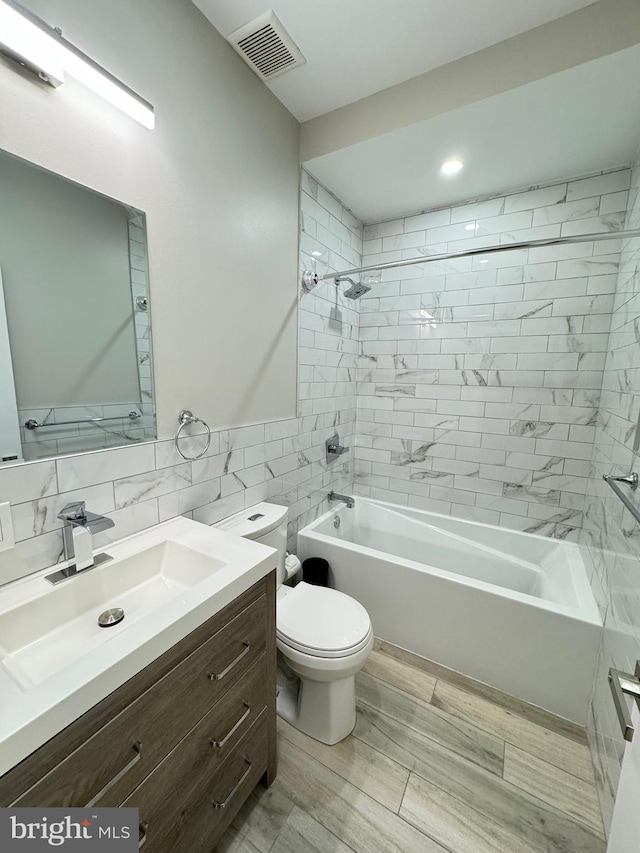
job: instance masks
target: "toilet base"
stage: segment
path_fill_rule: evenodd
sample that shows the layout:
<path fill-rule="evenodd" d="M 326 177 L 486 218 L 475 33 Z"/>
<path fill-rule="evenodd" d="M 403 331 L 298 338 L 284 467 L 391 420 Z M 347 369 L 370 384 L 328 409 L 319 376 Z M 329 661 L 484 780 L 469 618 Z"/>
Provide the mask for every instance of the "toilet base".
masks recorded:
<path fill-rule="evenodd" d="M 297 695 L 297 704 L 294 700 L 293 691 L 284 690 L 279 693 L 277 700 L 277 711 L 280 716 L 301 732 L 319 741 L 329 745 L 335 744 L 347 737 L 353 730 L 356 721 L 355 698 L 355 680 L 353 676 L 343 679 L 320 682 L 301 677 Z"/>

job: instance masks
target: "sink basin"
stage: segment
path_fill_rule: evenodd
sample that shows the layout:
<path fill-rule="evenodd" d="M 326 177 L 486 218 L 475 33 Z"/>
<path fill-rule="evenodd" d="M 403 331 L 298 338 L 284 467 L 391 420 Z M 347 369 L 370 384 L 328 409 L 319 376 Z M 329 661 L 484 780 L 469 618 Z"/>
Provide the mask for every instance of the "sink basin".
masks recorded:
<path fill-rule="evenodd" d="M 0 776 L 220 611 L 277 566 L 277 553 L 273 548 L 179 517 L 108 545 L 110 560 L 54 586 L 46 580 L 52 567 L 0 586 Z M 124 620 L 109 627 L 99 627 L 98 616 L 112 608 L 124 609 Z"/>
<path fill-rule="evenodd" d="M 46 593 L 0 614 L 0 664 L 19 684 L 26 687 L 39 683 L 88 654 L 99 645 L 108 642 L 121 632 L 129 630 L 152 611 L 164 605 L 226 566 L 226 562 L 173 541 L 164 541 L 130 556 L 110 561 L 69 579 Z M 101 628 L 98 624 L 98 617 L 104 610 L 116 607 L 123 608 L 125 619 L 116 626 Z"/>

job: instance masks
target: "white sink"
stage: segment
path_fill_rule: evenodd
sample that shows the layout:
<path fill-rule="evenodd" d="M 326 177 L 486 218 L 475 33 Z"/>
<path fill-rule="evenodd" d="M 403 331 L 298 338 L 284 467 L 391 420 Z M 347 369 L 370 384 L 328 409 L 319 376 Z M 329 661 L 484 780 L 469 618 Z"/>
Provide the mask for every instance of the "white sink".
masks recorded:
<path fill-rule="evenodd" d="M 51 568 L 0 587 L 0 776 L 174 645 L 276 567 L 277 557 L 275 549 L 178 517 L 108 546 L 112 559 L 53 586 L 45 579 Z M 110 627 L 99 627 L 98 618 L 103 611 L 113 608 L 124 609 L 124 620 Z"/>
<path fill-rule="evenodd" d="M 176 599 L 187 589 L 195 586 L 226 566 L 226 562 L 173 541 L 164 541 L 130 556 L 108 562 L 68 579 L 44 594 L 0 613 L 0 663 L 24 688 L 39 683 L 88 654 L 99 645 L 130 629 L 154 610 Z M 117 625 L 101 629 L 97 618 L 103 611 L 116 607 L 123 609 L 126 617 Z"/>

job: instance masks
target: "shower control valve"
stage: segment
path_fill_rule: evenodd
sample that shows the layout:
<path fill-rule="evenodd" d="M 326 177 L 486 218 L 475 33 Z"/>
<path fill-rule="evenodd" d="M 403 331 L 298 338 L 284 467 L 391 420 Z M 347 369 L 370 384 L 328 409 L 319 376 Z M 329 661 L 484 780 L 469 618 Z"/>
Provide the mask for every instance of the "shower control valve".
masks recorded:
<path fill-rule="evenodd" d="M 325 441 L 326 451 L 326 459 L 327 463 L 331 462 L 336 457 L 340 456 L 345 453 L 350 449 L 349 447 L 340 445 L 339 435 L 337 433 Z"/>

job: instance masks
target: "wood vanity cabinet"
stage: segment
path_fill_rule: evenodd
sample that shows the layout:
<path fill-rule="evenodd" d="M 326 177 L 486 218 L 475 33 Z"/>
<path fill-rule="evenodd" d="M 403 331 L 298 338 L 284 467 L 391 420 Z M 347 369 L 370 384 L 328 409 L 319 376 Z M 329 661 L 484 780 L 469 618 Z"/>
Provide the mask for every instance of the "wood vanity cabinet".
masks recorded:
<path fill-rule="evenodd" d="M 275 667 L 275 572 L 271 573 L 0 778 L 0 806 L 133 807 L 140 809 L 140 842 L 148 853 L 210 851 L 259 780 L 268 787 L 276 775 Z"/>

